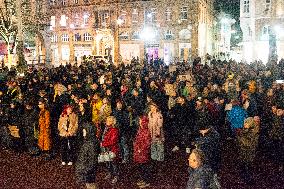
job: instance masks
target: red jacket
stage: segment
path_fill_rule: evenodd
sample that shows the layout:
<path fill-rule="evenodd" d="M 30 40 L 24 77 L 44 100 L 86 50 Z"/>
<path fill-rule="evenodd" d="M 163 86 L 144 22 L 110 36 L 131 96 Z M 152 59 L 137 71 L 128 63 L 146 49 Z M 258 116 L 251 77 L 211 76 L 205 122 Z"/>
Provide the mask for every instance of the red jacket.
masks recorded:
<path fill-rule="evenodd" d="M 109 128 L 104 135 L 102 143 L 102 147 L 104 147 L 108 149 L 116 154 L 116 159 L 120 158 L 119 157 L 119 132 L 118 128 Z"/>
<path fill-rule="evenodd" d="M 150 157 L 150 156 L 151 136 L 148 127 L 144 128 L 139 128 L 139 130 L 136 136 L 133 146 L 134 146 L 134 150 L 133 154 L 134 162 L 139 163 L 146 163 L 149 161 Z"/>

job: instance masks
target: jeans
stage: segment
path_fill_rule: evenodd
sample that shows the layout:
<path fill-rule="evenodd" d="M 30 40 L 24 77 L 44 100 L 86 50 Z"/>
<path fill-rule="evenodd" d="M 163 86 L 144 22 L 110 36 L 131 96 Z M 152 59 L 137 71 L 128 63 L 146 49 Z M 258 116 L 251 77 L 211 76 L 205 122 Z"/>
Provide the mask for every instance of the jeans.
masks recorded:
<path fill-rule="evenodd" d="M 123 156 L 123 160 L 126 161 L 130 160 L 129 159 L 129 152 L 128 139 L 124 136 L 122 136 L 120 140 L 120 146 L 121 152 Z"/>

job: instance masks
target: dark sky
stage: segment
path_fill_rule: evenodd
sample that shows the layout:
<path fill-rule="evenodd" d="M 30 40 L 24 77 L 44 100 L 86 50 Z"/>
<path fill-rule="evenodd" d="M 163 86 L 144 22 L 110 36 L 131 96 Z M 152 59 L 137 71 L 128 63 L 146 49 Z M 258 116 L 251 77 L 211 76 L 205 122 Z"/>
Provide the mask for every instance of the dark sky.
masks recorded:
<path fill-rule="evenodd" d="M 231 16 L 237 20 L 239 19 L 240 0 L 215 0 L 215 9 L 219 11 L 222 11 L 231 15 L 233 15 Z"/>

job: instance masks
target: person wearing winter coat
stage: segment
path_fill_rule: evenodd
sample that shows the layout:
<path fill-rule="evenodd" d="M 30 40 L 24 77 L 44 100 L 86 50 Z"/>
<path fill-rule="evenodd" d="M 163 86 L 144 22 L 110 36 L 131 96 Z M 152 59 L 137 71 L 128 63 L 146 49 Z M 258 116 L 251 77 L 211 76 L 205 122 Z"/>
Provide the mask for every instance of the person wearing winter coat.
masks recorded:
<path fill-rule="evenodd" d="M 47 105 L 45 101 L 46 100 L 40 99 L 38 103 L 38 106 L 40 110 L 39 114 L 38 129 L 39 127 L 38 142 L 38 146 L 41 151 L 47 154 L 46 160 L 49 160 L 51 157 L 51 152 L 50 154 L 51 146 L 51 138 L 50 119 L 50 113 L 48 109 L 47 110 Z"/>
<path fill-rule="evenodd" d="M 190 108 L 184 97 L 179 97 L 178 96 L 176 105 L 170 110 L 170 115 L 172 118 L 171 132 L 173 133 L 175 146 L 172 150 L 174 152 L 180 149 L 180 148 L 184 148 L 184 150 L 190 146 L 188 146 L 190 143 L 190 139 L 192 138 L 193 128 L 189 128 L 193 126 L 192 121 L 193 121 L 194 113 Z"/>
<path fill-rule="evenodd" d="M 61 149 L 62 161 L 62 165 L 66 165 L 66 162 L 68 162 L 68 165 L 72 165 L 74 160 L 75 151 L 74 149 L 75 145 L 74 142 L 76 141 L 75 138 L 77 134 L 78 126 L 78 116 L 74 111 L 73 107 L 67 104 L 64 108 L 62 113 L 59 119 L 58 126 L 59 135 L 61 138 Z"/>
<path fill-rule="evenodd" d="M 100 118 L 100 110 L 102 106 L 102 102 L 101 98 L 100 98 L 98 93 L 96 93 L 95 95 L 94 93 L 91 103 L 92 117 L 92 121 L 94 125 L 95 125 L 97 129 L 96 130 L 97 134 L 96 132 L 97 139 L 98 137 L 99 139 L 102 133 L 101 128 L 100 130 L 101 125 Z"/>
<path fill-rule="evenodd" d="M 214 177 L 214 173 L 211 168 L 207 165 L 205 163 L 205 159 L 204 154 L 201 150 L 195 149 L 194 149 L 189 156 L 188 160 L 189 166 L 189 177 L 187 183 L 186 189 L 211 189 L 220 188 L 219 182 L 218 181 L 216 177 Z"/>
<path fill-rule="evenodd" d="M 164 161 L 164 140 L 163 121 L 163 117 L 156 104 L 152 103 L 151 105 L 150 103 L 150 111 L 148 114 L 149 123 L 148 127 L 151 135 L 151 157 L 153 160 L 160 161 Z"/>
<path fill-rule="evenodd" d="M 113 114 L 117 121 L 117 126 L 119 130 L 120 136 L 120 146 L 121 152 L 123 159 L 123 163 L 126 163 L 129 159 L 129 141 L 131 134 L 131 130 L 129 122 L 129 113 L 124 109 L 123 108 L 122 101 L 119 101 L 119 99 L 116 103 L 116 108 L 113 112 Z"/>
<path fill-rule="evenodd" d="M 205 164 L 209 165 L 215 173 L 217 173 L 221 162 L 220 163 L 221 160 L 220 137 L 219 133 L 215 130 L 213 126 L 210 125 L 213 123 L 207 122 L 209 123 L 204 123 L 199 129 L 200 137 L 197 138 L 194 143 L 194 144 L 198 150 L 199 149 L 204 153 L 205 157 Z"/>
<path fill-rule="evenodd" d="M 25 147 L 26 147 L 30 155 L 36 155 L 38 150 L 37 149 L 35 145 L 36 140 L 38 137 L 38 112 L 34 109 L 33 108 L 32 102 L 29 102 L 25 103 L 25 109 L 23 114 L 21 123 L 23 128 L 25 143 Z"/>
<path fill-rule="evenodd" d="M 139 128 L 137 134 L 133 143 L 134 152 L 133 153 L 133 161 L 138 164 L 138 168 L 140 179 L 137 183 L 138 186 L 142 188 L 148 187 L 150 185 L 149 182 L 149 169 L 148 164 L 150 160 L 151 137 L 148 127 L 148 125 L 149 121 L 147 116 L 141 116 L 139 119 Z"/>
<path fill-rule="evenodd" d="M 19 117 L 20 113 L 17 102 L 15 101 L 11 101 L 10 106 L 6 111 L 5 114 L 7 126 L 7 128 L 9 135 L 9 140 L 8 144 L 10 148 L 11 148 L 17 152 L 21 152 L 23 149 L 23 131 L 21 126 Z"/>
<path fill-rule="evenodd" d="M 240 147 L 239 157 L 241 164 L 241 176 L 244 180 L 244 181 L 248 183 L 252 182 L 251 173 L 252 164 L 253 164 L 256 154 L 256 150 L 258 145 L 258 141 L 259 135 L 254 118 L 250 117 L 244 120 L 244 126 L 241 130 L 237 138 L 239 147 Z"/>
<path fill-rule="evenodd" d="M 78 183 L 81 183 L 86 185 L 87 189 L 89 188 L 91 189 L 96 188 L 96 176 L 97 164 L 98 154 L 99 142 L 97 138 L 96 137 L 96 126 L 95 128 L 91 121 L 86 120 L 82 121 L 84 122 L 80 122 L 80 126 L 78 131 L 78 135 L 82 135 L 82 140 L 79 149 L 78 157 L 75 166 L 75 173 L 77 180 Z"/>
<path fill-rule="evenodd" d="M 118 180 L 118 167 L 117 163 L 119 159 L 120 156 L 119 151 L 120 153 L 119 144 L 119 130 L 116 126 L 116 119 L 114 116 L 110 116 L 106 118 L 106 126 L 103 135 L 101 145 L 100 143 L 101 148 L 103 148 L 105 152 L 109 152 L 109 151 L 113 153 L 115 157 L 112 160 L 112 161 L 107 162 L 107 165 L 109 173 L 107 174 L 106 179 L 112 179 L 110 183 L 115 184 Z"/>
<path fill-rule="evenodd" d="M 102 103 L 102 105 L 99 111 L 99 117 L 101 125 L 101 129 L 104 130 L 103 124 L 105 124 L 106 120 L 106 118 L 112 114 L 112 109 L 111 104 L 108 98 L 103 98 Z"/>
<path fill-rule="evenodd" d="M 245 110 L 245 109 L 242 108 L 237 100 L 233 100 L 235 101 L 232 101 L 232 109 L 228 112 L 227 117 L 228 120 L 230 124 L 233 134 L 235 135 L 239 133 L 240 129 L 242 129 L 244 124 L 244 120 L 247 118 L 247 114 Z"/>
<path fill-rule="evenodd" d="M 273 161 L 279 165 L 279 170 L 283 170 L 284 154 L 284 109 L 283 105 L 282 107 L 278 105 L 279 106 L 273 106 L 272 124 L 271 122 L 268 134 L 269 132 L 269 138 L 271 145 L 270 151 L 271 151 Z"/>

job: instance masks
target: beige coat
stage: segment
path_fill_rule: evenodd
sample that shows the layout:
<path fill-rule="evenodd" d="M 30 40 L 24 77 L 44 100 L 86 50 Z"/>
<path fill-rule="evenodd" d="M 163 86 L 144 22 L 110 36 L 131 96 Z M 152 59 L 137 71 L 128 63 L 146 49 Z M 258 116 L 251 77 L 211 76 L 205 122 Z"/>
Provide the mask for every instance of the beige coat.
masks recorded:
<path fill-rule="evenodd" d="M 61 115 L 59 120 L 58 125 L 59 135 L 62 137 L 75 136 L 77 132 L 78 128 L 78 117 L 75 113 L 71 113 L 69 116 L 69 127 L 67 130 L 67 123 L 68 117 L 66 114 L 65 116 Z"/>
<path fill-rule="evenodd" d="M 159 112 L 154 113 L 150 112 L 149 112 L 148 116 L 149 122 L 148 127 L 151 135 L 152 141 L 153 142 L 163 142 L 164 140 L 163 123 L 163 117 L 161 113 Z"/>

